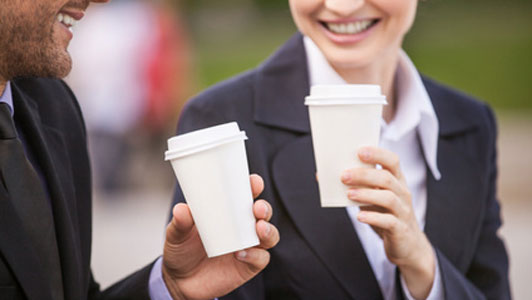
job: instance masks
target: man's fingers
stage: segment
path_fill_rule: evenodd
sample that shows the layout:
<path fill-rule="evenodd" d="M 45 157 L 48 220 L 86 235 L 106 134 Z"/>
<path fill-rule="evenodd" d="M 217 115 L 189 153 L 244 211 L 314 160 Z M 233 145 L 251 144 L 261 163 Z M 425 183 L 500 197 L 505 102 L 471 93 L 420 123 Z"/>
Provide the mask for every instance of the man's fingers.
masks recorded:
<path fill-rule="evenodd" d="M 253 197 L 254 198 L 258 197 L 262 192 L 264 188 L 264 184 L 263 180 L 259 175 L 255 174 L 251 174 L 250 176 L 250 180 Z"/>
<path fill-rule="evenodd" d="M 265 221 L 261 220 L 256 223 L 256 229 L 258 236 L 260 240 L 260 247 L 266 249 L 272 248 L 278 243 L 280 239 L 280 235 L 278 230 L 275 226 Z"/>
<path fill-rule="evenodd" d="M 237 259 L 242 262 L 246 263 L 245 273 L 246 280 L 251 278 L 261 271 L 266 267 L 270 260 L 270 255 L 268 251 L 260 248 L 250 248 L 245 250 L 239 251 L 234 254 Z"/>
<path fill-rule="evenodd" d="M 258 200 L 254 202 L 253 207 L 253 211 L 256 219 L 268 221 L 272 218 L 273 210 L 271 206 L 267 201 L 263 200 Z"/>
<path fill-rule="evenodd" d="M 188 205 L 183 203 L 179 203 L 173 207 L 173 216 L 171 221 L 167 228 L 166 238 L 168 242 L 175 244 L 179 243 L 186 239 L 190 233 L 194 226 L 194 222 Z"/>

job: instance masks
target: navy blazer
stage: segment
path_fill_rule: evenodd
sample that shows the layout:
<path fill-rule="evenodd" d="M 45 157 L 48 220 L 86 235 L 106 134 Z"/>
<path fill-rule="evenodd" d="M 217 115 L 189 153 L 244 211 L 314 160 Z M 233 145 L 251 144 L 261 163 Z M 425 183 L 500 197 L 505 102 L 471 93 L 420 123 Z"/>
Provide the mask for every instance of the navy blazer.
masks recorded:
<path fill-rule="evenodd" d="M 27 150 L 32 153 L 46 181 L 53 210 L 47 217 L 54 221 L 60 261 L 56 267 L 62 271 L 64 299 L 148 299 L 148 281 L 151 265 L 147 267 L 103 292 L 93 278 L 90 268 L 91 238 L 91 176 L 86 144 L 86 134 L 80 109 L 70 89 L 61 80 L 45 79 L 19 79 L 12 82 L 13 99 L 17 129 L 25 135 Z M 0 184 L 0 299 L 52 300 L 51 283 L 44 269 L 39 265 L 37 253 L 40 249 L 34 247 L 23 224 L 32 224 L 32 219 L 18 214 L 15 208 L 17 199 L 11 199 Z"/>
<path fill-rule="evenodd" d="M 310 93 L 306 57 L 301 34 L 297 34 L 267 60 L 255 69 L 213 86 L 187 103 L 178 125 L 178 134 L 230 121 L 237 121 L 249 138 L 246 144 L 250 171 L 264 177 L 265 189 L 261 196 L 272 204 L 274 211 L 272 222 L 280 229 L 281 241 L 271 252 L 271 262 L 260 275 L 222 299 L 382 299 L 379 286 L 345 208 L 321 208 L 317 186 L 308 112 L 303 98 Z M 440 124 L 437 160 L 442 176 L 438 182 L 429 170 L 427 184 L 428 194 L 425 231 L 436 251 L 441 272 L 446 299 L 509 299 L 508 260 L 504 244 L 496 234 L 501 224 L 499 206 L 496 196 L 496 124 L 491 110 L 484 104 L 425 78 L 424 83 L 431 99 Z M 184 198 L 178 185 L 174 202 L 183 202 Z"/>

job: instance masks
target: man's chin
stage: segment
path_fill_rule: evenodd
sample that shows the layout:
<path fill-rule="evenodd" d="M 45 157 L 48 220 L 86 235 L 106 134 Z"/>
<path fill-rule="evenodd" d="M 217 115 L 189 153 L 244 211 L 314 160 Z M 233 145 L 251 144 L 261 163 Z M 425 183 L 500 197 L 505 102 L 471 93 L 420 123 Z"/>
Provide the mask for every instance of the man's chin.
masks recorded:
<path fill-rule="evenodd" d="M 66 77 L 70 72 L 72 68 L 72 60 L 68 52 L 64 51 L 61 55 L 57 55 L 54 59 L 50 58 L 49 60 L 43 62 L 43 72 L 36 77 L 62 78 Z"/>
<path fill-rule="evenodd" d="M 72 62 L 69 56 L 64 56 L 59 59 L 51 60 L 48 59 L 40 60 L 32 64 L 21 64 L 15 67 L 11 68 L 10 72 L 11 78 L 28 77 L 56 78 L 63 78 L 67 76 L 70 72 L 72 68 Z"/>

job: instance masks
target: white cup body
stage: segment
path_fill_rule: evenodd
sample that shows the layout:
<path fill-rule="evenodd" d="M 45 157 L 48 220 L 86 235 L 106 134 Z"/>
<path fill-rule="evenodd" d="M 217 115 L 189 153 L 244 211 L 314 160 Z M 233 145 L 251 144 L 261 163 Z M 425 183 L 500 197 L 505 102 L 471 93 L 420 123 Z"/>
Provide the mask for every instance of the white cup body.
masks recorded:
<path fill-rule="evenodd" d="M 208 257 L 213 257 L 233 252 L 258 245 L 259 241 L 255 228 L 255 220 L 252 209 L 253 201 L 249 178 L 249 172 L 245 150 L 244 139 L 240 138 L 227 142 L 220 143 L 213 147 L 198 147 L 202 149 L 197 152 L 188 151 L 186 155 L 169 159 L 190 209 Z"/>
<path fill-rule="evenodd" d="M 323 207 L 341 207 L 361 205 L 347 198 L 348 187 L 341 182 L 341 175 L 345 170 L 357 167 L 375 167 L 361 162 L 358 157 L 358 150 L 364 146 L 377 146 L 379 141 L 382 107 L 385 102 L 384 97 L 380 95 L 380 87 L 377 94 L 373 93 L 355 93 L 353 98 L 349 98 L 353 93 L 347 95 L 341 94 L 337 97 L 333 95 L 308 96 L 306 103 L 309 107 L 309 113 L 314 151 L 317 171 L 321 205 Z M 326 90 L 329 94 L 334 92 L 334 87 L 328 86 Z M 366 89 L 361 92 L 368 92 Z"/>

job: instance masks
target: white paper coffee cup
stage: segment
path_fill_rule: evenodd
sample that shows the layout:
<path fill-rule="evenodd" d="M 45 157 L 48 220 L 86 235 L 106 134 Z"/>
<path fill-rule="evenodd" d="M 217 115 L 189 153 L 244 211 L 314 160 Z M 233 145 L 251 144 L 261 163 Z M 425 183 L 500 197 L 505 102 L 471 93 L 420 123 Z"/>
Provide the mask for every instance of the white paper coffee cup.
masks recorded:
<path fill-rule="evenodd" d="M 380 86 L 376 85 L 320 85 L 312 86 L 310 95 L 306 97 L 305 103 L 309 108 L 312 138 L 317 170 L 321 207 L 339 207 L 354 206 L 359 204 L 347 198 L 348 187 L 341 182 L 341 175 L 345 170 L 360 166 L 375 167 L 362 163 L 358 158 L 358 150 L 364 146 L 377 146 L 379 141 L 382 110 L 382 106 L 386 104 L 385 98 L 381 93 Z"/>
<path fill-rule="evenodd" d="M 249 173 L 244 142 L 247 138 L 244 131 L 240 131 L 236 121 L 180 135 L 169 139 L 165 159 L 170 161 L 183 193 L 191 212 L 208 257 L 218 256 L 258 245 L 259 241 L 255 228 L 255 220 L 252 209 L 253 201 L 249 178 Z"/>

